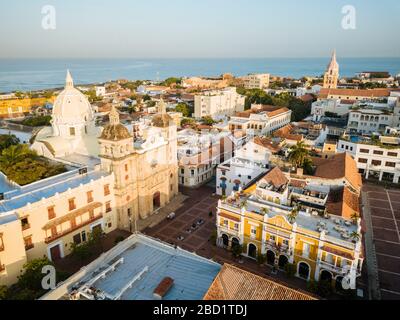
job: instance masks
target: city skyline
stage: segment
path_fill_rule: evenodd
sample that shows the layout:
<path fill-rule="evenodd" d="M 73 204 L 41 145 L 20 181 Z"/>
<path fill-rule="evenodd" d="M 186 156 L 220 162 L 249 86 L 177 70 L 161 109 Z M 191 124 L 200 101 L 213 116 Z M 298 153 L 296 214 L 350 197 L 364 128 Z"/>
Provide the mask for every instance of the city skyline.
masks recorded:
<path fill-rule="evenodd" d="M 327 3 L 315 0 L 307 0 L 300 6 L 293 0 L 278 2 L 254 0 L 249 3 L 240 0 L 233 3 L 223 0 L 216 2 L 207 0 L 200 3 L 177 0 L 167 4 L 157 0 L 131 3 L 125 0 L 109 1 L 97 1 L 89 0 L 82 3 L 75 1 L 62 2 L 40 0 L 27 3 L 19 0 L 1 2 L 0 29 L 13 31 L 1 33 L 0 37 L 3 47 L 0 58 L 194 58 L 220 58 L 329 57 L 334 48 L 343 57 L 400 57 L 400 43 L 388 39 L 395 39 L 400 22 L 395 17 L 400 11 L 400 5 L 397 1 L 389 0 L 378 3 L 355 0 L 350 3 L 340 0 Z M 341 11 L 347 4 L 355 8 L 355 29 L 344 29 L 341 22 L 346 15 Z M 51 5 L 55 10 L 55 29 L 43 30 L 42 23 L 48 11 L 42 12 L 43 7 Z"/>

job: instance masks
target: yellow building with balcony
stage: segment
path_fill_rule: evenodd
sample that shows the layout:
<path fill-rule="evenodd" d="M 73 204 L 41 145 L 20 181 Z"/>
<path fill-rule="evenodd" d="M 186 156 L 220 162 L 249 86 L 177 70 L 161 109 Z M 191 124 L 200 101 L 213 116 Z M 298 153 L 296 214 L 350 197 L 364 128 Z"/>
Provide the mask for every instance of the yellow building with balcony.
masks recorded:
<path fill-rule="evenodd" d="M 31 98 L 17 99 L 10 99 L 0 100 L 0 118 L 10 118 L 24 115 L 30 113 L 33 106 L 41 106 L 47 103 L 54 104 L 55 96 L 50 98 L 35 98 L 29 99 Z"/>
<path fill-rule="evenodd" d="M 267 264 L 283 270 L 288 263 L 294 264 L 297 276 L 306 280 L 329 280 L 338 287 L 356 288 L 356 278 L 360 276 L 363 260 L 361 237 L 361 227 L 359 218 L 349 219 L 346 215 L 342 216 L 334 214 L 333 207 L 344 208 L 343 203 L 349 200 L 338 197 L 334 202 L 329 196 L 339 193 L 346 188 L 341 186 L 336 190 L 331 186 L 304 180 L 292 179 L 281 172 L 278 168 L 274 168 L 256 183 L 247 189 L 236 193 L 218 203 L 217 214 L 218 245 L 228 248 L 241 244 L 243 250 L 243 256 L 254 259 L 263 254 Z M 354 207 L 355 212 L 359 209 Z"/>

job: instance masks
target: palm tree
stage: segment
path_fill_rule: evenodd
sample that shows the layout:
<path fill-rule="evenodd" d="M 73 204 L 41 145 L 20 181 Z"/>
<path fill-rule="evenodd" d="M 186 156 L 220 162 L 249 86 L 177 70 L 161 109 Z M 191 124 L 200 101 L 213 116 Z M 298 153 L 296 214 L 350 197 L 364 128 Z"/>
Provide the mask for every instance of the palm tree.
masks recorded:
<path fill-rule="evenodd" d="M 353 231 L 350 235 L 350 238 L 357 242 L 358 241 L 359 241 L 361 237 L 359 233 L 357 231 Z"/>
<path fill-rule="evenodd" d="M 289 156 L 288 157 L 290 162 L 297 168 L 303 167 L 307 158 L 308 158 L 309 152 L 306 147 L 306 146 L 303 141 L 299 141 L 298 143 L 290 148 Z"/>
<path fill-rule="evenodd" d="M 2 168 L 6 168 L 20 161 L 28 156 L 36 156 L 35 152 L 29 149 L 28 145 L 24 144 L 20 144 L 18 145 L 13 145 L 8 148 L 3 150 L 0 157 L 0 167 Z"/>
<path fill-rule="evenodd" d="M 239 209 L 247 208 L 247 199 L 246 199 L 242 201 L 239 206 L 241 208 Z"/>
<path fill-rule="evenodd" d="M 298 209 L 296 206 L 287 217 L 289 222 L 289 223 L 294 224 L 296 220 L 298 213 Z"/>

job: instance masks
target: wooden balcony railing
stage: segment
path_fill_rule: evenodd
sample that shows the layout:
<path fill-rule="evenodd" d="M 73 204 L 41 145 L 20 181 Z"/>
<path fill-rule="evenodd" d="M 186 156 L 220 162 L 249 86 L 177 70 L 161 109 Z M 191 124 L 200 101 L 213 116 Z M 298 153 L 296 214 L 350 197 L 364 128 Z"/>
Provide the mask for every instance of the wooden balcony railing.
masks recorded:
<path fill-rule="evenodd" d="M 87 225 L 93 222 L 102 218 L 103 216 L 103 214 L 101 213 L 94 216 L 88 220 L 83 222 L 84 223 L 77 224 L 74 226 L 56 234 L 54 234 L 50 236 L 45 239 L 45 243 L 50 243 L 70 233 Z"/>
<path fill-rule="evenodd" d="M 28 223 L 23 225 L 22 226 L 22 231 L 26 230 L 30 228 L 30 224 Z"/>
<path fill-rule="evenodd" d="M 34 248 L 34 244 L 29 244 L 31 245 L 25 245 L 25 250 L 29 250 L 33 248 Z"/>

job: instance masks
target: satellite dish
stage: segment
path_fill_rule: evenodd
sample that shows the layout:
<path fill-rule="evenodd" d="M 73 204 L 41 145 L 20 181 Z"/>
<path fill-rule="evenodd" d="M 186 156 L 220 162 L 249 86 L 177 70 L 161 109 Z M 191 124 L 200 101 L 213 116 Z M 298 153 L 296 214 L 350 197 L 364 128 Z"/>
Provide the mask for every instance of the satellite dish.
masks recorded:
<path fill-rule="evenodd" d="M 347 275 L 346 277 L 344 277 L 341 283 L 342 284 L 342 288 L 345 290 L 349 290 L 351 286 L 350 285 L 350 279 Z"/>

